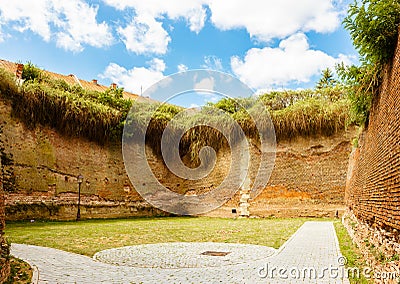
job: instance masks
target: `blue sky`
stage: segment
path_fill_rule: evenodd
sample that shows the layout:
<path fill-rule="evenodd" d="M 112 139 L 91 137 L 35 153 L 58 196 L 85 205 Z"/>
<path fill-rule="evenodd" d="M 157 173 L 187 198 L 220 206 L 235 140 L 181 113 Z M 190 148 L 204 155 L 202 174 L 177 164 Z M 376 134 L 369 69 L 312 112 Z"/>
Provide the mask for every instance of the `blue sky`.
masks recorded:
<path fill-rule="evenodd" d="M 206 68 L 228 73 L 238 78 L 255 91 L 262 91 L 274 89 L 292 89 L 313 87 L 320 76 L 321 70 L 341 62 L 348 64 L 357 62 L 357 53 L 354 49 L 347 31 L 343 29 L 341 22 L 347 10 L 348 0 L 183 0 L 100 0 L 93 1 L 81 0 L 22 0 L 16 1 L 0 0 L 0 58 L 24 63 L 30 61 L 44 69 L 64 74 L 72 73 L 85 80 L 98 79 L 104 86 L 114 82 L 131 92 L 139 94 L 158 81 L 179 71 Z M 186 106 L 201 104 L 200 99 L 186 101 Z"/>

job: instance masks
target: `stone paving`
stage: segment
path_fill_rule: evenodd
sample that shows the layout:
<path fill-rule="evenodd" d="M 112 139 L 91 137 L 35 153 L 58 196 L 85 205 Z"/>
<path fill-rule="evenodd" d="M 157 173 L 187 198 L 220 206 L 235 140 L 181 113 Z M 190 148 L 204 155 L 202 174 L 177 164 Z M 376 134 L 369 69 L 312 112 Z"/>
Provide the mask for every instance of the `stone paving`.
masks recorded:
<path fill-rule="evenodd" d="M 347 279 L 343 278 L 345 268 L 341 265 L 344 260 L 341 256 L 336 235 L 332 222 L 307 222 L 278 250 L 261 246 L 206 243 L 178 243 L 141 246 L 126 247 L 100 252 L 95 255 L 96 259 L 59 250 L 36 246 L 17 244 L 12 244 L 11 254 L 28 262 L 38 271 L 33 283 L 348 283 Z M 231 253 L 224 256 L 197 256 L 200 252 L 206 250 Z M 247 257 L 246 261 L 242 260 L 243 254 Z M 176 255 L 176 265 L 172 262 Z M 138 251 L 145 252 L 142 256 Z M 155 260 L 150 260 L 152 255 Z M 209 258 L 210 262 L 205 261 Z"/>
<path fill-rule="evenodd" d="M 93 258 L 98 261 L 115 265 L 148 268 L 199 268 L 216 267 L 230 265 L 235 265 L 248 262 L 263 259 L 274 254 L 276 250 L 272 248 L 264 246 L 241 244 L 204 242 L 198 243 L 187 243 L 177 242 L 175 243 L 166 243 L 139 245 L 104 250 L 95 254 Z M 211 253 L 221 253 L 227 255 L 208 255 Z"/>

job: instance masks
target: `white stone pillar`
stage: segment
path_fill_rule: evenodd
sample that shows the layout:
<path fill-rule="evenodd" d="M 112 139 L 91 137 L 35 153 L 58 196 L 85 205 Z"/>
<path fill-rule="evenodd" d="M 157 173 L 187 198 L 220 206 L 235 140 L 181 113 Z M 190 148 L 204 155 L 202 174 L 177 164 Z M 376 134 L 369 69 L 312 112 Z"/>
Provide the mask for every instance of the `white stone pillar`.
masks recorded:
<path fill-rule="evenodd" d="M 240 191 L 239 211 L 239 215 L 242 217 L 248 217 L 250 216 L 249 207 L 250 205 L 248 201 L 249 201 L 250 197 L 250 181 L 248 177 L 247 177 Z"/>

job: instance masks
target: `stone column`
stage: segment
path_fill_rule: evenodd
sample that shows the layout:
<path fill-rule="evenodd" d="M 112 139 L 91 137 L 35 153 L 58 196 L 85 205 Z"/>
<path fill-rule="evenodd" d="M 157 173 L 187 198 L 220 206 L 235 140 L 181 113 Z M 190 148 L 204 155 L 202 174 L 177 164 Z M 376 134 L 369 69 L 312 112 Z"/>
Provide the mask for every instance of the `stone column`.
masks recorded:
<path fill-rule="evenodd" d="M 239 209 L 239 216 L 242 217 L 249 217 L 250 213 L 248 209 L 249 205 L 248 201 L 250 198 L 250 180 L 249 176 L 250 156 L 250 149 L 248 143 L 246 139 L 244 139 L 239 146 L 248 151 L 244 151 L 241 157 L 240 164 L 240 174 L 241 180 L 245 180 L 241 186 L 239 194 L 240 194 Z"/>
<path fill-rule="evenodd" d="M 239 215 L 242 217 L 248 217 L 250 216 L 249 207 L 250 206 L 248 202 L 250 198 L 250 181 L 248 177 L 247 177 L 240 191 L 239 211 Z"/>

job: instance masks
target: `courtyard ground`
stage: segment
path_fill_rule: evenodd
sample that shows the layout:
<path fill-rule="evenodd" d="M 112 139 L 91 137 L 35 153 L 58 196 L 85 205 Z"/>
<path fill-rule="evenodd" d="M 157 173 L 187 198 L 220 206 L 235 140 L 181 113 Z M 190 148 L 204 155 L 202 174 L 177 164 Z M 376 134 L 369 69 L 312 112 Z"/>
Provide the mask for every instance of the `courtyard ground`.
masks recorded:
<path fill-rule="evenodd" d="M 7 234 L 12 242 L 25 244 L 12 244 L 12 254 L 29 262 L 36 270 L 34 277 L 39 283 L 110 283 L 155 283 L 217 283 L 297 283 L 304 280 L 308 283 L 346 283 L 347 279 L 329 275 L 328 271 L 322 272 L 331 266 L 343 269 L 340 248 L 333 224 L 340 230 L 340 222 L 329 219 L 306 219 L 302 218 L 284 219 L 236 219 L 180 217 L 176 218 L 146 218 L 122 220 L 91 220 L 79 222 L 21 222 L 8 224 Z M 291 277 L 288 271 L 282 275 L 277 274 L 279 268 L 297 268 L 299 273 L 313 273 L 303 269 L 315 268 L 317 275 L 300 279 Z M 343 251 L 346 256 L 354 256 L 352 249 L 348 247 Z M 228 255 L 203 255 L 204 252 L 219 253 L 228 251 Z M 342 244 L 345 237 L 341 231 L 339 235 Z M 126 247 L 117 251 L 109 248 Z M 354 265 L 354 259 L 350 259 L 349 265 Z M 351 282 L 359 283 L 360 279 L 355 279 Z M 268 268 L 268 275 L 264 274 Z"/>

